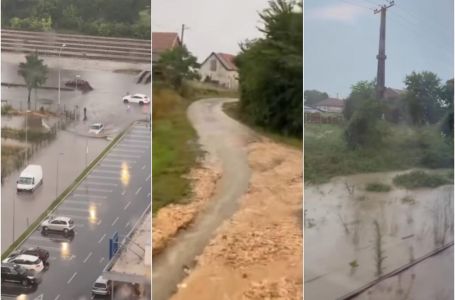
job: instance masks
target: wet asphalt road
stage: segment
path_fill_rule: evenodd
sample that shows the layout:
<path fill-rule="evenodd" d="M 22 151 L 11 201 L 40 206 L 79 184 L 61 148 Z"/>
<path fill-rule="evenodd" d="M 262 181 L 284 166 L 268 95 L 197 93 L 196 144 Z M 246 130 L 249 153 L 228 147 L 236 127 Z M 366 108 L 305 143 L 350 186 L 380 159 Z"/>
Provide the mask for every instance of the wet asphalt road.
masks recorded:
<path fill-rule="evenodd" d="M 164 251 L 153 258 L 152 273 L 152 299 L 157 300 L 167 300 L 176 290 L 177 286 L 185 276 L 184 266 L 192 267 L 196 256 L 200 254 L 213 236 L 214 231 L 237 210 L 239 198 L 247 191 L 250 175 L 250 171 L 247 159 L 246 145 L 254 137 L 254 133 L 246 127 L 228 117 L 222 110 L 222 103 L 232 100 L 222 99 L 205 99 L 193 103 L 188 109 L 188 117 L 197 131 L 200 144 L 208 153 L 210 159 L 222 165 L 223 175 L 217 186 L 217 190 L 207 209 L 197 218 L 190 228 L 178 234 Z"/>
<path fill-rule="evenodd" d="M 138 122 L 100 162 L 74 191 L 67 197 L 57 209 L 54 214 L 72 217 L 76 225 L 75 235 L 67 238 L 59 234 L 50 234 L 44 237 L 38 229 L 26 240 L 21 247 L 39 246 L 50 251 L 50 268 L 42 273 L 42 282 L 35 288 L 25 288 L 12 284 L 2 284 L 2 299 L 14 299 L 22 293 L 28 296 L 18 299 L 48 299 L 52 300 L 81 299 L 91 299 L 91 286 L 108 262 L 109 238 L 117 231 L 121 240 L 123 235 L 130 231 L 151 200 L 151 181 L 150 129 L 144 124 Z"/>

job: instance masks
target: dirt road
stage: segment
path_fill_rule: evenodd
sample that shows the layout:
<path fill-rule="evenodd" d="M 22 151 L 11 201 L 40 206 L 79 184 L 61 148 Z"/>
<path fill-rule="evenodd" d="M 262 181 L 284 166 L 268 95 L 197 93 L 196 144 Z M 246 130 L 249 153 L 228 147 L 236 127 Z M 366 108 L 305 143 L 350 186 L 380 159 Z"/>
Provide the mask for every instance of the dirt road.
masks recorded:
<path fill-rule="evenodd" d="M 262 299 L 274 295 L 281 299 L 301 299 L 302 291 L 302 152 L 263 140 L 247 128 L 226 116 L 222 110 L 223 99 L 209 99 L 196 102 L 189 109 L 189 117 L 198 132 L 201 144 L 208 153 L 209 164 L 218 164 L 223 173 L 211 200 L 206 202 L 204 210 L 200 212 L 191 226 L 178 234 L 168 245 L 165 250 L 153 258 L 153 299 L 196 299 L 230 299 Z M 210 187 L 205 186 L 204 190 L 209 191 Z M 197 193 L 207 196 L 211 193 Z M 154 234 L 156 224 L 154 219 Z"/>

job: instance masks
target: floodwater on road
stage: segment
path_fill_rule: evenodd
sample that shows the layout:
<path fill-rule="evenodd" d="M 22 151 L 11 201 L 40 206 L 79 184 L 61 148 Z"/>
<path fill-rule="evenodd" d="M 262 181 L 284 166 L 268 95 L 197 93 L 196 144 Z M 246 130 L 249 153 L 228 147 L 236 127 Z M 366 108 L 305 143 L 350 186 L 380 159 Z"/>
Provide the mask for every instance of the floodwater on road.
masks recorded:
<path fill-rule="evenodd" d="M 188 110 L 188 116 L 198 133 L 201 145 L 208 153 L 208 159 L 220 163 L 223 171 L 223 175 L 217 187 L 214 197 L 206 210 L 197 217 L 193 225 L 188 229 L 178 234 L 165 250 L 153 258 L 152 277 L 153 287 L 152 296 L 153 300 L 167 300 L 176 290 L 177 286 L 186 275 L 185 269 L 194 265 L 196 256 L 200 255 L 218 227 L 235 212 L 238 206 L 238 199 L 247 191 L 250 175 L 250 171 L 247 159 L 246 146 L 253 136 L 252 132 L 246 127 L 226 116 L 222 110 L 222 104 L 231 100 L 221 99 L 205 99 L 193 103 Z"/>
<path fill-rule="evenodd" d="M 387 172 L 383 173 L 360 174 L 343 177 L 337 177 L 323 185 L 305 185 L 305 299 L 310 300 L 336 299 L 374 280 L 379 273 L 386 274 L 453 241 L 453 185 L 442 186 L 434 189 L 405 190 L 392 185 L 393 177 L 404 172 Z M 445 275 L 429 274 L 434 268 L 428 268 L 425 278 L 441 281 L 448 289 L 453 283 L 453 269 Z M 380 193 L 369 192 L 364 189 L 368 183 L 383 183 L 392 186 L 391 191 Z M 453 247 L 451 247 L 448 254 L 443 259 L 448 266 L 453 266 Z M 453 288 L 451 288 L 451 298 L 440 299 L 453 299 Z M 417 297 L 411 299 L 430 299 Z M 414 284 L 415 290 L 420 287 Z"/>

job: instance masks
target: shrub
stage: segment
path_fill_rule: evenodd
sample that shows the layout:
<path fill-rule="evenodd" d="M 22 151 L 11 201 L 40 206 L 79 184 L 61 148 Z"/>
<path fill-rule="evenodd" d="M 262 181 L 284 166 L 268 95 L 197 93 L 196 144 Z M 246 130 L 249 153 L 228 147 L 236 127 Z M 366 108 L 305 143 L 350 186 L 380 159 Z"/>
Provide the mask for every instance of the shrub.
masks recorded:
<path fill-rule="evenodd" d="M 397 185 L 402 186 L 408 189 L 424 188 L 426 187 L 433 188 L 450 183 L 450 182 L 446 177 L 436 174 L 429 174 L 423 171 L 412 171 L 412 172 L 400 175 L 398 175 L 393 179 L 393 183 Z"/>
<path fill-rule="evenodd" d="M 391 189 L 392 188 L 388 185 L 380 183 L 368 183 L 366 187 L 366 190 L 372 192 L 389 192 Z"/>

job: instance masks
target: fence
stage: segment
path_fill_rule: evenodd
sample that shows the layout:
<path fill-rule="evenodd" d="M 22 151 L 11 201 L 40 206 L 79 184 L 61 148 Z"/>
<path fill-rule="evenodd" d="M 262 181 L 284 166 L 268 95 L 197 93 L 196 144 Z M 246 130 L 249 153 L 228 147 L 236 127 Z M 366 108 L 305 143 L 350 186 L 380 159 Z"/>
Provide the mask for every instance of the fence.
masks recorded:
<path fill-rule="evenodd" d="M 343 119 L 344 118 L 340 115 L 323 115 L 319 113 L 304 113 L 304 121 L 305 123 L 318 124 L 338 124 L 342 123 Z"/>

